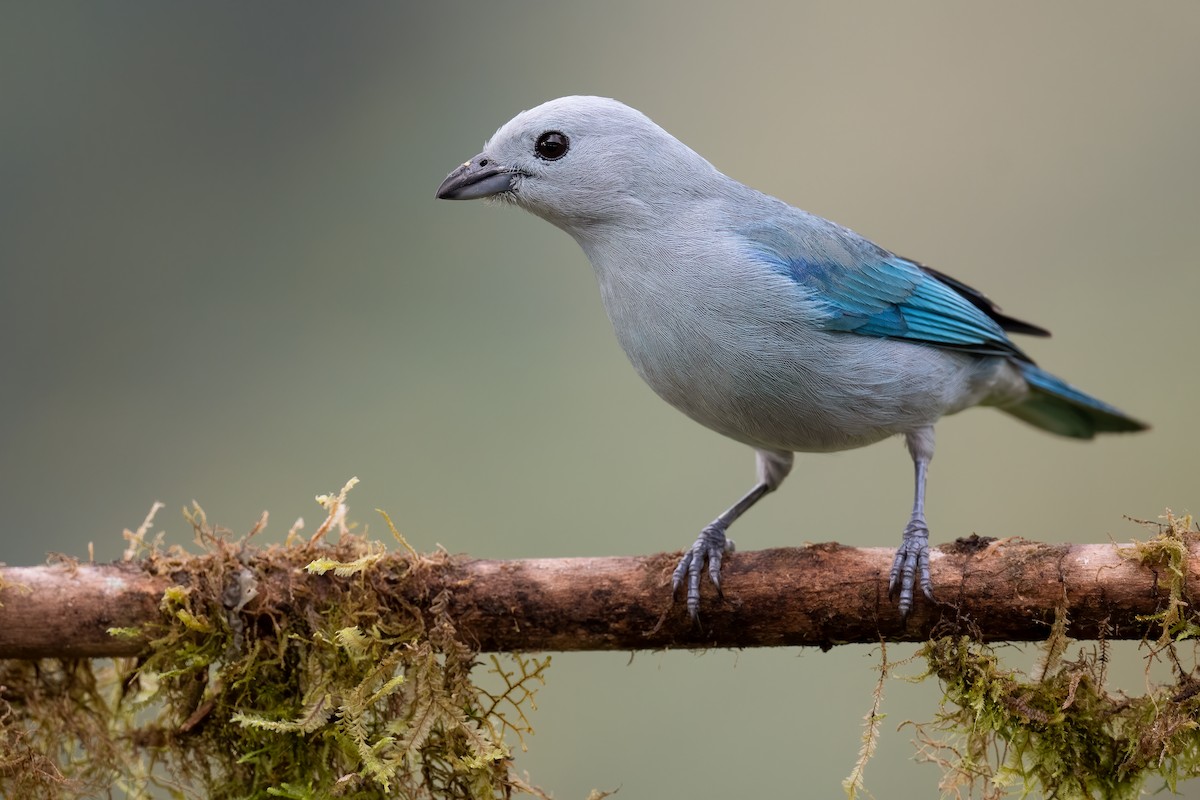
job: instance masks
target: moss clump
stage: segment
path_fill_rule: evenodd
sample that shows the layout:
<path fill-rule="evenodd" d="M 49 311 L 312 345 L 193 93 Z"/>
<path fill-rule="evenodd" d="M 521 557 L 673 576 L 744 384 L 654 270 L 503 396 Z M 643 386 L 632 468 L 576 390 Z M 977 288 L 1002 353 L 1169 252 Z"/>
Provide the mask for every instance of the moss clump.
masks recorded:
<path fill-rule="evenodd" d="M 933 722 L 915 726 L 923 757 L 945 767 L 942 792 L 959 796 L 979 792 L 985 798 L 1001 797 L 1010 790 L 1058 798 L 1135 798 L 1149 777 L 1157 777 L 1173 792 L 1181 780 L 1200 775 L 1200 670 L 1196 645 L 1197 617 L 1185 598 L 1188 553 L 1200 534 L 1189 517 L 1177 518 L 1168 512 L 1156 538 L 1136 544 L 1133 556 L 1163 569 L 1169 585 L 1164 609 L 1146 620 L 1153 629 L 1142 645 L 1146 652 L 1147 694 L 1137 698 L 1106 690 L 1108 647 L 1104 640 L 1081 650 L 1076 660 L 1063 660 L 1068 647 L 1066 614 L 1059 612 L 1036 669 L 1029 674 L 1002 666 L 995 650 L 972 636 L 943 637 L 928 642 L 920 653 L 928 662 L 928 674 L 938 678 L 946 691 L 941 712 Z M 1149 674 L 1153 664 L 1169 663 L 1174 680 L 1153 686 Z"/>
<path fill-rule="evenodd" d="M 408 606 L 387 591 L 389 581 L 416 579 L 445 557 L 417 555 L 391 527 L 406 552 L 386 555 L 382 545 L 354 534 L 345 522 L 345 499 L 353 481 L 337 495 L 320 497 L 327 519 L 310 538 L 294 527 L 284 545 L 255 549 L 247 541 L 265 525 L 266 517 L 240 542 L 210 525 L 198 505 L 186 512 L 202 550 L 198 556 L 146 540 L 150 519 L 128 537 L 127 560 L 139 560 L 150 574 L 170 576 L 173 583 L 161 600 L 162 621 L 143 632 L 153 639 L 142 658 L 111 661 L 0 661 L 0 796 L 30 798 L 93 796 L 161 797 L 158 786 L 178 798 L 506 798 L 517 792 L 545 796 L 514 774 L 507 738 L 532 732 L 525 712 L 550 660 L 513 656 L 511 667 L 492 657 L 491 692 L 472 683 L 478 653 L 459 639 L 444 596 L 431 597 L 427 614 Z"/>

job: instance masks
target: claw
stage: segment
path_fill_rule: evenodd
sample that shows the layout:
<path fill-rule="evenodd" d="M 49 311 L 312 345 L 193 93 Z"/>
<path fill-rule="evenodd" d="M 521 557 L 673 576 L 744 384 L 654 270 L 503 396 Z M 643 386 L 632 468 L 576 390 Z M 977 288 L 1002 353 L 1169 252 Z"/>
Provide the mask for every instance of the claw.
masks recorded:
<path fill-rule="evenodd" d="M 708 574 L 715 587 L 720 591 L 720 571 L 724 553 L 733 551 L 733 542 L 724 535 L 726 526 L 715 521 L 703 529 L 689 550 L 685 552 L 673 573 L 672 582 L 672 593 L 676 593 L 687 577 L 686 604 L 689 615 L 695 620 L 698 619 L 701 578 L 706 560 L 708 565 Z"/>
<path fill-rule="evenodd" d="M 894 599 L 898 596 L 898 609 L 902 619 L 907 618 L 913 607 L 916 580 L 919 573 L 922 593 L 928 600 L 933 601 L 933 597 L 928 546 L 928 528 L 923 517 L 915 517 L 905 529 L 901 546 L 897 549 L 890 574 L 888 593 L 890 599 Z"/>

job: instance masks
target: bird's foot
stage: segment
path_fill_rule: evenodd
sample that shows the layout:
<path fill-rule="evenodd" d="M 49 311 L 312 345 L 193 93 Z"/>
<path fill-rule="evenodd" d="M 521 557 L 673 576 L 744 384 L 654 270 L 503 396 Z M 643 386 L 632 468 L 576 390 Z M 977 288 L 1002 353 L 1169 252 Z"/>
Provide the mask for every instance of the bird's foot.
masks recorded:
<path fill-rule="evenodd" d="M 689 550 L 685 552 L 673 574 L 672 590 L 675 594 L 686 578 L 687 582 L 686 601 L 687 610 L 693 620 L 698 619 L 701 575 L 707 560 L 709 578 L 720 592 L 720 570 L 724 554 L 734 550 L 734 542 L 725 535 L 727 525 L 717 520 L 705 527 Z"/>
<path fill-rule="evenodd" d="M 914 588 L 919 573 L 921 591 L 929 601 L 933 601 L 928 539 L 929 531 L 923 516 L 915 516 L 904 531 L 901 545 L 896 552 L 890 575 L 888 594 L 891 599 L 898 597 L 898 609 L 902 618 L 906 618 L 912 609 L 914 600 Z"/>

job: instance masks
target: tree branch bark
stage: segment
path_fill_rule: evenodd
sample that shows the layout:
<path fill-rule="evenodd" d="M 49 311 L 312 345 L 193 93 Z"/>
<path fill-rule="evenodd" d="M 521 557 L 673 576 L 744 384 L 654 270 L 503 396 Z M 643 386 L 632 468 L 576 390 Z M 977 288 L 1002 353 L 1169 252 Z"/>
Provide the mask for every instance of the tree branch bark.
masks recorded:
<path fill-rule="evenodd" d="M 838 644 L 925 640 L 933 632 L 961 631 L 989 640 L 1032 641 L 1046 638 L 1057 606 L 1064 604 L 1070 619 L 1068 635 L 1078 639 L 1143 637 L 1149 625 L 1137 617 L 1155 613 L 1167 604 L 1171 576 L 1165 564 L 1140 564 L 1131 545 L 1101 544 L 1072 545 L 968 538 L 931 550 L 935 605 L 919 597 L 911 618 L 903 622 L 885 593 L 893 550 L 825 544 L 730 554 L 722 572 L 723 598 L 706 584 L 699 625 L 689 620 L 681 602 L 671 603 L 670 578 L 678 553 L 637 557 L 543 559 L 492 561 L 453 557 L 405 574 L 398 562 L 385 559 L 371 568 L 371 586 L 429 614 L 430 604 L 443 590 L 460 637 L 484 651 L 560 651 L 808 645 L 827 648 Z M 106 632 L 111 627 L 131 628 L 159 620 L 162 591 L 187 577 L 152 574 L 139 563 L 0 567 L 0 658 L 131 656 L 144 649 L 145 639 L 115 638 Z M 312 575 L 297 567 L 249 558 L 260 593 L 241 613 L 251 617 L 267 614 L 279 604 L 316 601 L 330 582 L 352 579 Z M 1200 596 L 1200 546 L 1189 548 L 1183 597 Z"/>

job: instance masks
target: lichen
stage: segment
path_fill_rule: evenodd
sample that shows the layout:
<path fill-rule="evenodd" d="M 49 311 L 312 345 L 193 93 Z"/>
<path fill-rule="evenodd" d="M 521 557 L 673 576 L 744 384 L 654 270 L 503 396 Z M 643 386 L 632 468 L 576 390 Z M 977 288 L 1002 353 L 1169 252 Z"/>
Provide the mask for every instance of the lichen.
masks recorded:
<path fill-rule="evenodd" d="M 177 798 L 473 798 L 507 798 L 516 793 L 546 796 L 515 773 L 509 738 L 523 746 L 532 729 L 527 715 L 550 658 L 492 657 L 488 665 L 499 691 L 484 690 L 471 679 L 482 668 L 476 652 L 459 638 L 444 595 L 431 598 L 428 616 L 378 589 L 385 547 L 356 533 L 346 521 L 346 495 L 353 481 L 338 494 L 319 497 L 327 519 L 311 537 L 302 537 L 298 522 L 283 545 L 254 548 L 248 540 L 266 526 L 266 516 L 242 539 L 210 524 L 198 504 L 185 510 L 201 552 L 163 547 L 161 536 L 146 540 L 154 512 L 136 532 L 126 532 L 126 559 L 174 582 L 162 595 L 160 621 L 141 630 L 113 629 L 111 636 L 150 636 L 150 645 L 138 659 L 0 661 L 0 796 L 30 798 L 105 797 L 149 798 L 163 788 Z M 420 556 L 384 517 L 404 552 L 388 555 L 388 581 L 421 574 L 446 556 Z M 323 578 L 287 581 L 306 567 Z"/>

